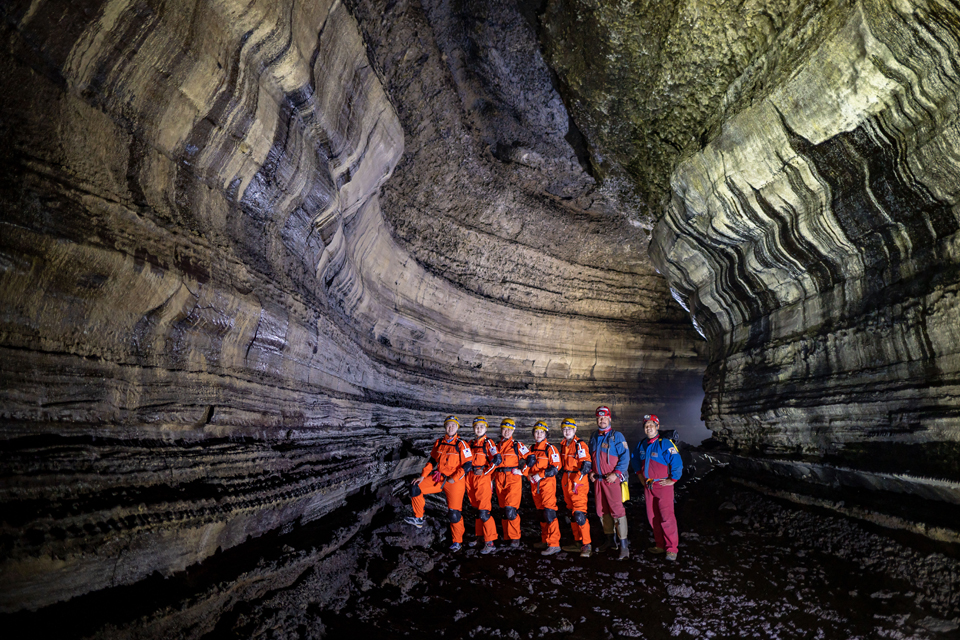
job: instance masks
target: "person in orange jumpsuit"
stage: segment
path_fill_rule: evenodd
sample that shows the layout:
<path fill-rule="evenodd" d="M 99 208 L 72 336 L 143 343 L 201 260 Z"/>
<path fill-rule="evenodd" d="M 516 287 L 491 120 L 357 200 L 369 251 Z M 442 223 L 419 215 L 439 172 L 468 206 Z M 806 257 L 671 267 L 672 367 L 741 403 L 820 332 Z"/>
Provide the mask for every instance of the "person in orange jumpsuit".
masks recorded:
<path fill-rule="evenodd" d="M 527 474 L 531 483 L 531 491 L 535 505 L 541 512 L 541 541 L 533 546 L 544 550 L 540 553 L 545 556 L 553 555 L 561 551 L 559 544 L 560 538 L 559 524 L 557 520 L 557 489 L 556 480 L 561 460 L 557 449 L 547 441 L 549 432 L 547 423 L 539 421 L 533 426 L 533 435 L 535 442 L 527 459 Z"/>
<path fill-rule="evenodd" d="M 589 523 L 587 517 L 587 505 L 590 482 L 589 476 L 592 466 L 587 444 L 576 436 L 577 422 L 568 418 L 562 422 L 561 427 L 564 438 L 560 446 L 561 470 L 562 477 L 561 482 L 564 500 L 571 513 L 571 526 L 576 543 L 562 548 L 565 552 L 579 553 L 581 557 L 590 557 L 592 550 Z"/>
<path fill-rule="evenodd" d="M 501 440 L 496 444 L 502 461 L 495 471 L 495 486 L 498 502 L 502 512 L 502 526 L 504 538 L 510 541 L 509 548 L 518 549 L 520 545 L 520 519 L 518 511 L 522 494 L 522 477 L 530 451 L 524 444 L 513 439 L 516 424 L 512 418 L 504 418 L 501 423 Z"/>
<path fill-rule="evenodd" d="M 474 440 L 469 443 L 474 457 L 472 469 L 466 476 L 466 490 L 470 503 L 479 511 L 475 523 L 476 540 L 469 545 L 471 546 L 483 539 L 484 545 L 480 553 L 487 554 L 496 551 L 494 542 L 498 537 L 495 523 L 492 517 L 493 471 L 502 460 L 494 441 L 486 436 L 488 424 L 484 417 L 478 415 L 473 421 Z"/>
<path fill-rule="evenodd" d="M 405 518 L 405 522 L 420 528 L 424 525 L 425 494 L 431 494 L 443 491 L 446 497 L 452 540 L 450 551 L 460 551 L 462 543 L 464 530 L 461 510 L 466 485 L 465 476 L 472 468 L 473 455 L 467 443 L 456 435 L 461 423 L 455 415 L 449 415 L 444 422 L 445 435 L 437 439 L 432 449 L 430 459 L 423 468 L 419 477 L 413 480 L 409 488 L 414 516 Z"/>

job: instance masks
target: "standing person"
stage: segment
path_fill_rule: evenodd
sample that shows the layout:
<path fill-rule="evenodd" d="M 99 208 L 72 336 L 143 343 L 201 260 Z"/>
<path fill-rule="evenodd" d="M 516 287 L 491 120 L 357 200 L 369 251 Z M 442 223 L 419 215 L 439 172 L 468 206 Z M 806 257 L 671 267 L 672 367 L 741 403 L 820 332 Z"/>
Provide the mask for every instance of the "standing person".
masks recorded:
<path fill-rule="evenodd" d="M 472 469 L 466 475 L 466 490 L 470 502 L 479 512 L 475 522 L 476 541 L 484 540 L 484 544 L 481 553 L 488 554 L 496 551 L 494 543 L 498 536 L 495 523 L 491 516 L 493 487 L 493 471 L 502 460 L 495 443 L 485 435 L 489 424 L 483 416 L 477 416 L 473 421 L 473 429 L 475 437 L 469 444 L 474 457 Z"/>
<path fill-rule="evenodd" d="M 535 443 L 531 448 L 531 453 L 527 461 L 528 467 L 527 474 L 531 483 L 531 491 L 535 505 L 541 512 L 541 542 L 533 546 L 537 548 L 543 548 L 542 555 L 547 556 L 561 552 L 559 545 L 560 533 L 557 518 L 557 505 L 556 480 L 560 459 L 557 449 L 546 440 L 549 434 L 548 425 L 543 421 L 538 421 L 534 426 L 532 431 Z"/>
<path fill-rule="evenodd" d="M 589 557 L 592 551 L 589 523 L 587 517 L 587 505 L 589 489 L 589 475 L 592 465 L 586 444 L 576 436 L 577 425 L 573 419 L 566 418 L 561 425 L 563 439 L 560 446 L 561 469 L 562 477 L 561 482 L 564 500 L 571 513 L 571 526 L 575 540 L 575 544 L 563 547 L 563 551 L 577 553 L 582 557 Z"/>
<path fill-rule="evenodd" d="M 464 478 L 472 468 L 473 455 L 467 443 L 456 435 L 460 425 L 459 419 L 454 415 L 449 415 L 444 422 L 445 435 L 437 439 L 432 449 L 431 457 L 422 470 L 419 478 L 413 480 L 410 489 L 410 493 L 414 516 L 405 518 L 405 522 L 420 528 L 424 525 L 424 494 L 444 492 L 447 502 L 452 541 L 449 549 L 454 552 L 460 550 L 464 531 L 461 509 L 466 484 Z"/>
<path fill-rule="evenodd" d="M 502 526 L 504 538 L 509 541 L 509 548 L 516 549 L 520 547 L 520 520 L 518 511 L 522 494 L 522 481 L 523 471 L 526 466 L 526 457 L 531 453 L 524 444 L 513 439 L 516 424 L 512 418 L 504 418 L 501 423 L 501 440 L 496 444 L 501 457 L 501 464 L 497 467 L 495 475 L 495 486 L 498 502 L 502 512 Z"/>
<path fill-rule="evenodd" d="M 643 483 L 648 520 L 654 532 L 655 545 L 647 550 L 656 554 L 666 552 L 666 559 L 672 561 L 677 559 L 679 537 L 674 508 L 674 485 L 682 474 L 682 461 L 675 443 L 659 435 L 660 422 L 656 415 L 646 415 L 644 425 L 645 440 L 637 444 L 631 464 L 631 469 L 635 470 Z"/>
<path fill-rule="evenodd" d="M 591 477 L 594 481 L 594 485 L 597 515 L 601 518 L 607 539 L 597 550 L 602 551 L 616 547 L 614 536 L 614 525 L 620 541 L 620 550 L 619 559 L 629 558 L 627 543 L 628 528 L 622 498 L 621 484 L 626 478 L 629 462 L 629 450 L 624 437 L 621 433 L 612 430 L 612 420 L 610 408 L 601 405 L 596 411 L 598 431 L 592 434 L 589 444 L 589 448 L 593 465 Z"/>

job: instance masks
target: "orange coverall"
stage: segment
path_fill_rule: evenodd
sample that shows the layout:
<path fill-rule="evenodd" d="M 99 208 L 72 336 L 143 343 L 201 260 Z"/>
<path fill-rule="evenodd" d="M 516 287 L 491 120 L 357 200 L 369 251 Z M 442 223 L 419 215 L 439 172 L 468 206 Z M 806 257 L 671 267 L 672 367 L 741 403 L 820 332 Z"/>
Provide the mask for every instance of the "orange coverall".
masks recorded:
<path fill-rule="evenodd" d="M 497 466 L 498 450 L 493 440 L 484 435 L 469 442 L 474 457 L 472 470 L 466 474 L 466 490 L 470 503 L 480 512 L 475 524 L 477 537 L 483 536 L 485 542 L 495 541 L 498 537 L 495 522 L 491 516 L 493 487 L 493 471 Z"/>
<path fill-rule="evenodd" d="M 498 502 L 503 514 L 502 526 L 506 540 L 520 540 L 520 520 L 518 510 L 520 505 L 522 493 L 522 472 L 525 467 L 524 459 L 531 452 L 524 444 L 511 438 L 501 439 L 497 445 L 502 461 L 495 474 L 495 486 Z M 514 473 L 515 468 L 519 473 Z"/>
<path fill-rule="evenodd" d="M 425 502 L 424 495 L 442 492 L 446 495 L 451 532 L 453 542 L 461 543 L 463 539 L 464 527 L 462 520 L 462 503 L 465 490 L 465 465 L 468 469 L 472 467 L 473 455 L 467 442 L 456 436 L 450 437 L 445 436 L 437 439 L 432 450 L 430 459 L 421 472 L 421 479 L 417 486 L 421 492 L 411 498 L 414 517 L 423 518 Z M 436 471 L 443 475 L 438 482 L 435 478 Z"/>
<path fill-rule="evenodd" d="M 590 527 L 587 518 L 587 505 L 589 489 L 589 471 L 591 464 L 587 445 L 575 435 L 572 440 L 563 440 L 560 446 L 560 451 L 562 478 L 561 483 L 565 502 L 571 513 L 571 525 L 574 537 L 578 541 L 583 545 L 591 544 Z M 583 467 L 585 462 L 587 466 L 585 473 Z"/>
<path fill-rule="evenodd" d="M 531 479 L 531 491 L 536 507 L 541 510 L 541 539 L 549 547 L 559 547 L 560 532 L 556 514 L 557 506 L 557 486 L 555 473 L 559 470 L 561 459 L 556 448 L 545 440 L 532 446 L 531 451 L 536 457 L 536 463 L 526 471 L 529 478 L 538 473 L 541 478 L 538 483 Z M 549 477 L 544 476 L 552 467 L 554 476 Z"/>

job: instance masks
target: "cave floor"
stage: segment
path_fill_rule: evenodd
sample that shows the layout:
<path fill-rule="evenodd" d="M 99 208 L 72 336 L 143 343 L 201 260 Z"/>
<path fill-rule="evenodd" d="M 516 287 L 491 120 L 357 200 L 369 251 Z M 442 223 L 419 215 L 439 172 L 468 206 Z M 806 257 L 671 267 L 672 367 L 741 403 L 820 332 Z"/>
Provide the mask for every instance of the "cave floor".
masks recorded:
<path fill-rule="evenodd" d="M 566 553 L 544 558 L 530 546 L 539 538 L 539 524 L 532 509 L 522 510 L 523 549 L 482 556 L 474 548 L 448 553 L 449 534 L 440 510 L 427 508 L 430 526 L 417 530 L 400 522 L 410 509 L 399 502 L 379 514 L 368 530 L 349 543 L 356 548 L 357 570 L 350 578 L 349 592 L 322 609 L 306 604 L 310 594 L 295 586 L 288 597 L 273 597 L 269 604 L 253 607 L 214 636 L 407 638 L 419 636 L 457 638 L 686 638 L 955 638 L 957 633 L 960 568 L 954 549 L 914 535 L 895 532 L 755 493 L 718 471 L 677 486 L 677 511 L 681 534 L 680 560 L 674 564 L 644 551 L 652 542 L 642 501 L 636 498 L 627 505 L 632 556 L 619 562 L 614 552 L 585 559 Z M 297 607 L 305 614 L 293 616 L 276 608 Z M 563 545 L 571 542 L 569 525 L 563 524 Z M 592 531 L 600 531 L 599 522 L 591 518 Z"/>

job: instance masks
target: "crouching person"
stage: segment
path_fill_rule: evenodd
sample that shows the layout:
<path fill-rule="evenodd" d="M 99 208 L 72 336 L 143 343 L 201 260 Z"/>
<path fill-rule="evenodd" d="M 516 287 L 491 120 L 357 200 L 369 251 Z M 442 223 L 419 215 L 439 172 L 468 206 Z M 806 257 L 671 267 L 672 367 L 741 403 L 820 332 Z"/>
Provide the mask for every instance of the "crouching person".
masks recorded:
<path fill-rule="evenodd" d="M 556 479 L 560 462 L 560 458 L 557 449 L 547 441 L 548 425 L 543 421 L 538 421 L 533 428 L 533 435 L 535 442 L 527 459 L 528 475 L 531 482 L 531 491 L 535 505 L 541 512 L 541 542 L 533 547 L 543 549 L 542 555 L 552 555 L 560 552 L 559 542 L 560 538 L 559 524 L 557 520 L 557 502 Z"/>
<path fill-rule="evenodd" d="M 462 505 L 466 485 L 465 476 L 472 468 L 472 453 L 467 443 L 456 435 L 460 425 L 458 418 L 452 415 L 446 418 L 444 424 L 445 435 L 437 439 L 432 449 L 431 456 L 418 478 L 412 481 L 410 492 L 414 516 L 406 518 L 404 521 L 419 528 L 424 524 L 425 495 L 443 491 L 446 497 L 452 540 L 450 551 L 458 551 L 461 547 L 465 528 L 462 519 Z"/>

